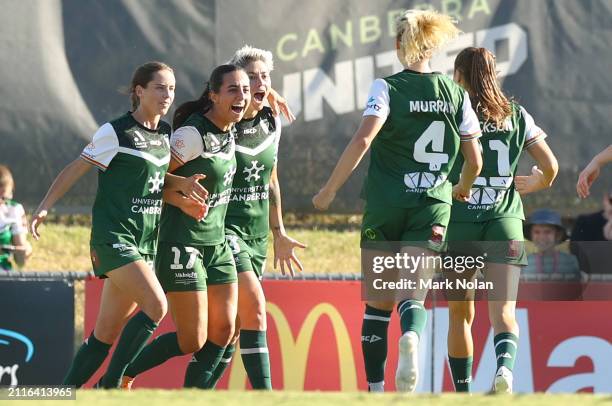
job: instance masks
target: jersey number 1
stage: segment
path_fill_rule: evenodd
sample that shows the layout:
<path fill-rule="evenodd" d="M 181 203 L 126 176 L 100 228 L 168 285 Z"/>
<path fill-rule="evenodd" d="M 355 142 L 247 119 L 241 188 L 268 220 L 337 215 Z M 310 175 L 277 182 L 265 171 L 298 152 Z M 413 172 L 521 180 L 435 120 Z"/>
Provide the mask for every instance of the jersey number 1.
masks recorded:
<path fill-rule="evenodd" d="M 449 159 L 448 154 L 442 152 L 444 148 L 445 122 L 441 121 L 433 121 L 416 141 L 414 145 L 414 154 L 413 154 L 415 161 L 422 163 L 429 163 L 429 171 L 439 171 L 442 165 L 448 163 Z M 427 152 L 426 147 L 431 143 L 431 150 L 434 152 Z"/>

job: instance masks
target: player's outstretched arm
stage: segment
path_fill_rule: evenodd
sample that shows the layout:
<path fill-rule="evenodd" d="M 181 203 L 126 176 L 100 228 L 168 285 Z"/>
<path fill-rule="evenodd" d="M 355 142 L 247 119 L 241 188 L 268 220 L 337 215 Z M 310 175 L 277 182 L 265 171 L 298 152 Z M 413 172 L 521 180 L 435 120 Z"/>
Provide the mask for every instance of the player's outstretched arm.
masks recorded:
<path fill-rule="evenodd" d="M 522 195 L 539 191 L 550 187 L 555 179 L 558 172 L 558 163 L 556 158 L 544 139 L 530 146 L 527 150 L 537 163 L 532 169 L 531 175 L 525 176 L 515 176 L 515 184 L 516 190 Z"/>
<path fill-rule="evenodd" d="M 326 210 L 334 199 L 337 192 L 347 180 L 359 163 L 369 148 L 372 142 L 380 130 L 384 123 L 384 119 L 374 116 L 365 116 L 362 120 L 360 126 L 345 149 L 331 175 L 325 185 L 313 199 L 314 207 L 320 210 Z"/>
<path fill-rule="evenodd" d="M 282 215 L 282 209 L 280 187 L 277 174 L 277 166 L 275 165 L 272 170 L 269 186 L 270 195 L 269 214 L 269 224 L 273 234 L 274 266 L 275 271 L 280 264 L 281 273 L 285 275 L 288 270 L 292 278 L 295 274 L 294 264 L 300 272 L 303 272 L 303 267 L 295 252 L 295 248 L 306 248 L 306 245 L 288 236 L 285 232 Z"/>
<path fill-rule="evenodd" d="M 612 161 L 612 145 L 609 145 L 608 147 L 595 156 L 579 175 L 576 187 L 577 192 L 579 197 L 583 199 L 589 196 L 590 192 L 590 188 L 593 183 L 599 176 L 601 168 L 606 164 Z"/>
<path fill-rule="evenodd" d="M 39 225 L 43 223 L 49 211 L 60 198 L 64 196 L 81 177 L 91 169 L 92 165 L 82 158 L 78 158 L 65 167 L 55 179 L 42 201 L 34 213 L 30 226 L 30 231 L 34 239 L 38 240 L 40 237 L 38 230 Z"/>
<path fill-rule="evenodd" d="M 464 162 L 461 173 L 459 182 L 453 188 L 453 198 L 459 201 L 468 202 L 471 196 L 471 189 L 474 182 L 482 170 L 483 163 L 481 150 L 478 138 L 474 138 L 460 143 L 460 151 L 464 158 Z"/>

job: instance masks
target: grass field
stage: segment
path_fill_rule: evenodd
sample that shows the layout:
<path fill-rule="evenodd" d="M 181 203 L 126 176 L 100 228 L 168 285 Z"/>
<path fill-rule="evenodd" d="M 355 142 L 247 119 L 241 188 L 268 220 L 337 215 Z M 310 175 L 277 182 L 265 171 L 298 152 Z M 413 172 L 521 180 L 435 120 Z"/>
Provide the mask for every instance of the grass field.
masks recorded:
<path fill-rule="evenodd" d="M 290 236 L 308 245 L 307 249 L 298 251 L 298 256 L 304 267 L 306 273 L 326 274 L 333 273 L 360 273 L 359 232 L 352 217 L 344 220 L 349 226 L 339 230 L 329 229 L 330 224 L 322 223 L 325 228 L 319 229 L 311 225 L 307 228 L 292 228 L 287 231 Z M 42 236 L 41 240 L 33 242 L 34 252 L 25 269 L 35 271 L 91 271 L 91 265 L 89 254 L 89 237 L 90 229 L 88 225 L 73 224 L 69 225 L 53 223 L 44 225 L 41 230 Z M 268 261 L 266 267 L 266 272 L 273 272 L 272 244 L 268 244 Z M 533 248 L 527 243 L 527 252 L 532 252 Z M 567 252 L 567 242 L 560 248 Z M 301 219 L 292 219 L 297 222 Z"/>
<path fill-rule="evenodd" d="M 504 396 L 489 396 L 485 395 L 465 396 L 452 394 L 444 395 L 401 395 L 395 394 L 373 395 L 366 393 L 308 392 L 275 392 L 271 393 L 222 391 L 215 392 L 187 391 L 138 390 L 133 392 L 105 391 L 95 391 L 89 390 L 77 392 L 77 404 L 98 405 L 105 405 L 128 404 L 132 406 L 165 406 L 170 404 L 174 406 L 185 405 L 238 405 L 242 406 L 255 404 L 261 406 L 281 404 L 294 405 L 336 405 L 340 404 L 361 405 L 408 405 L 413 406 L 424 405 L 457 406 L 468 405 L 472 406 L 487 405 L 502 406 L 506 405 L 519 406 L 532 406 L 549 405 L 560 406 L 569 405 L 574 406 L 578 405 L 583 406 L 612 404 L 612 396 L 590 395 L 586 394 L 578 395 L 549 395 L 545 394 Z"/>
<path fill-rule="evenodd" d="M 24 269 L 35 271 L 91 271 L 91 265 L 89 254 L 89 236 L 90 230 L 89 226 L 77 225 L 47 224 L 41 228 L 42 239 L 33 242 L 34 252 Z M 293 229 L 288 232 L 290 236 L 308 245 L 307 249 L 298 251 L 299 258 L 308 273 L 356 273 L 360 272 L 359 263 L 359 232 L 355 230 L 347 231 L 336 231 L 309 229 Z M 273 272 L 272 255 L 272 245 L 269 243 L 269 252 L 266 272 Z M 342 267 L 337 266 L 342 263 Z"/>

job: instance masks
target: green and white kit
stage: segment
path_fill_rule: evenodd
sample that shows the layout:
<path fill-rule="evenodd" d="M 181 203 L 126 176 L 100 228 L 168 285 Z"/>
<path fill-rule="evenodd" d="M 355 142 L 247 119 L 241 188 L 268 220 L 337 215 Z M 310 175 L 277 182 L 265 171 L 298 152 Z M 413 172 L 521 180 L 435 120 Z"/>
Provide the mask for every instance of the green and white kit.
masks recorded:
<path fill-rule="evenodd" d="M 526 265 L 526 256 L 524 248 L 523 223 L 524 217 L 522 201 L 514 186 L 514 178 L 522 151 L 545 139 L 546 135 L 535 123 L 533 119 L 522 106 L 512 102 L 512 114 L 499 126 L 492 122 L 482 122 L 483 135 L 481 142 L 483 157 L 483 168 L 472 189 L 472 195 L 469 202 L 453 202 L 448 235 L 451 251 L 456 251 L 460 245 L 459 241 L 487 241 L 486 248 L 488 261 L 521 265 Z M 459 157 L 449 177 L 452 182 L 458 182 L 463 158 Z M 454 249 L 452 241 L 457 241 Z M 481 250 L 485 250 L 484 245 Z"/>
<path fill-rule="evenodd" d="M 208 118 L 199 112 L 191 115 L 182 126 L 175 130 L 171 139 L 171 155 L 182 164 L 173 174 L 186 177 L 201 173 L 207 176 L 199 182 L 209 191 L 208 205 L 210 210 L 204 220 L 198 221 L 182 212 L 180 208 L 170 205 L 164 205 L 160 226 L 159 240 L 160 246 L 156 262 L 156 271 L 162 285 L 166 291 L 204 290 L 206 285 L 232 283 L 237 280 L 235 266 L 225 238 L 225 217 L 230 197 L 233 178 L 236 172 L 235 147 L 235 130 L 223 131 L 216 127 Z M 190 274 L 195 271 L 195 278 Z"/>
<path fill-rule="evenodd" d="M 91 254 L 94 271 L 97 276 L 102 276 L 112 270 L 137 260 L 151 262 L 156 252 L 158 228 L 162 205 L 162 189 L 170 158 L 169 137 L 172 131 L 168 123 L 160 121 L 157 130 L 148 129 L 136 121 L 130 112 L 101 126 L 94 135 L 92 142 L 81 152 L 81 158 L 98 168 L 98 189 L 92 211 Z"/>
<path fill-rule="evenodd" d="M 366 205 L 362 227 L 362 246 L 381 241 L 404 241 L 408 238 L 431 243 L 426 246 L 437 251 L 441 249 L 439 227 L 445 228 L 448 224 L 452 199 L 452 185 L 447 178 L 459 152 L 460 142 L 471 140 L 480 136 L 478 119 L 472 107 L 467 92 L 442 73 L 421 73 L 405 70 L 394 75 L 375 81 L 371 87 L 364 116 L 375 116 L 386 120 L 371 146 L 371 159 L 362 192 Z M 414 221 L 415 212 L 423 221 Z"/>
<path fill-rule="evenodd" d="M 236 174 L 233 181 L 232 190 L 225 221 L 226 237 L 234 255 L 238 273 L 252 271 L 260 278 L 263 274 L 265 265 L 269 228 L 269 201 L 270 193 L 269 186 L 272 170 L 276 164 L 281 128 L 280 120 L 273 115 L 272 111 L 269 107 L 265 107 L 252 119 L 245 119 L 238 123 L 236 127 L 237 136 L 236 143 Z"/>

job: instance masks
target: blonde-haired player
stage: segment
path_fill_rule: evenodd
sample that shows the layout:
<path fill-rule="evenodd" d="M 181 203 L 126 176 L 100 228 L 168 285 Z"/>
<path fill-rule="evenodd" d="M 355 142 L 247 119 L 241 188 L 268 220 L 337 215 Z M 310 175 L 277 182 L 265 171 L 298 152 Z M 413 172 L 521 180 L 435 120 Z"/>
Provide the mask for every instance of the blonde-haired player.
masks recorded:
<path fill-rule="evenodd" d="M 428 63 L 436 50 L 460 33 L 450 17 L 428 10 L 408 10 L 399 17 L 396 30 L 397 56 L 406 70 L 382 79 L 376 79 L 372 85 L 362 123 L 342 155 L 327 183 L 313 199 L 314 206 L 322 210 L 327 209 L 336 194 L 371 146 L 371 160 L 363 190 L 366 202 L 361 234 L 362 266 L 367 273 L 372 264 L 367 263 L 373 252 L 391 256 L 388 245 L 402 245 L 402 253 L 413 257 L 434 256 L 443 249 L 446 228 L 449 221 L 452 198 L 469 200 L 472 183 L 479 173 L 482 163 L 477 139 L 480 135 L 479 123 L 466 92 L 446 75 L 432 71 Z M 427 290 L 416 289 L 410 292 L 390 292 L 383 301 L 367 300 L 362 328 L 362 346 L 369 391 L 383 391 L 387 346 L 387 327 L 396 299 L 396 293 L 402 294 L 398 309 L 403 336 L 399 339 L 399 356 L 395 387 L 401 391 L 415 391 L 418 380 L 418 343 L 428 317 L 423 305 Z M 460 182 L 454 188 L 446 179 L 460 150 L 465 159 Z M 430 278 L 430 269 L 418 268 L 414 274 L 424 279 Z"/>

